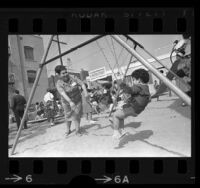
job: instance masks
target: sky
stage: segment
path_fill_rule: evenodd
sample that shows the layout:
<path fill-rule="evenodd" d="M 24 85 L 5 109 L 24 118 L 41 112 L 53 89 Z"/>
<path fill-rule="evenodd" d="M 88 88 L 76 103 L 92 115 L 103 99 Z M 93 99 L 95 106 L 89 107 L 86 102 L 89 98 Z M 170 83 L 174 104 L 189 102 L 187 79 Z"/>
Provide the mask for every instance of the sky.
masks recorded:
<path fill-rule="evenodd" d="M 64 65 L 67 65 L 67 59 L 70 58 L 71 60 L 71 65 L 72 71 L 76 72 L 80 72 L 81 68 L 88 71 L 91 71 L 99 68 L 104 67 L 108 70 L 126 65 L 127 65 L 131 56 L 128 52 L 109 35 L 107 35 L 77 50 L 62 57 Z M 173 42 L 182 38 L 182 35 L 129 35 L 135 40 L 144 46 L 145 49 L 155 56 L 166 54 L 171 52 L 173 46 Z M 67 43 L 67 45 L 61 44 L 61 52 L 64 52 L 74 47 L 79 44 L 88 40 L 98 35 L 59 35 L 59 40 L 63 42 Z M 48 54 L 47 59 L 51 59 L 57 55 L 59 55 L 58 46 L 56 42 L 53 42 L 51 46 Z M 48 64 L 47 65 L 47 71 L 48 77 L 55 74 L 54 69 L 56 65 L 61 64 L 59 59 L 58 59 Z M 44 47 L 46 50 L 48 42 L 50 38 L 50 35 L 40 35 L 43 39 Z M 137 46 L 136 51 L 146 59 L 150 58 L 150 56 L 146 54 L 143 50 L 138 47 Z M 122 35 L 118 35 L 122 40 L 126 41 L 126 38 Z M 126 42 L 131 46 L 134 46 L 130 40 Z"/>

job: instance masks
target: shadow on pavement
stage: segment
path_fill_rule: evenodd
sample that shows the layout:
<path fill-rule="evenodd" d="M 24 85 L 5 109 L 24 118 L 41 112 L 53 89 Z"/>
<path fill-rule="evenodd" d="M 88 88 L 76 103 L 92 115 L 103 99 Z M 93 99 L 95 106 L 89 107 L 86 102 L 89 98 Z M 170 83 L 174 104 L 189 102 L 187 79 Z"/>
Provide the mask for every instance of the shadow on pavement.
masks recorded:
<path fill-rule="evenodd" d="M 131 122 L 129 123 L 124 125 L 124 127 L 126 127 L 137 128 L 141 126 L 142 122 Z"/>
<path fill-rule="evenodd" d="M 90 124 L 86 125 L 83 125 L 85 126 L 81 127 L 82 130 L 86 130 L 91 128 L 92 127 L 98 126 L 97 127 L 95 130 L 99 130 L 104 129 L 110 127 L 113 129 L 114 128 L 112 124 L 107 125 L 105 126 L 101 126 L 101 124 Z M 137 128 L 140 127 L 142 122 L 130 122 L 132 123 L 125 124 L 124 128 L 125 127 Z"/>
<path fill-rule="evenodd" d="M 40 135 L 37 133 L 43 134 L 46 132 L 43 133 L 43 130 L 48 128 L 49 127 L 49 123 L 46 121 L 41 123 L 30 124 L 28 125 L 28 129 L 22 129 L 20 136 L 21 137 L 32 138 L 33 136 Z M 9 131 L 9 140 L 11 140 L 15 138 L 17 133 L 17 129 L 16 129 L 12 127 Z M 58 125 L 64 122 L 66 120 L 62 119 L 60 119 L 55 121 L 55 125 L 54 126 Z M 42 133 L 41 132 L 39 131 L 42 131 Z M 20 139 L 23 140 L 25 139 Z"/>
<path fill-rule="evenodd" d="M 65 119 L 61 119 L 63 120 L 59 120 L 55 121 L 55 125 L 61 124 L 61 123 L 65 122 Z"/>
<path fill-rule="evenodd" d="M 189 157 L 181 153 L 167 149 L 163 147 L 156 144 L 151 143 L 146 140 L 147 139 L 151 136 L 153 135 L 153 131 L 151 130 L 143 130 L 145 131 L 141 131 L 133 135 L 134 134 L 129 134 L 123 138 L 120 142 L 118 147 L 115 147 L 115 149 L 119 149 L 124 147 L 124 145 L 125 145 L 129 142 L 133 142 L 137 140 L 139 140 L 149 145 L 160 149 L 175 155 L 181 157 Z"/>
<path fill-rule="evenodd" d="M 183 116 L 189 119 L 191 119 L 191 107 L 189 106 L 183 106 L 185 107 L 181 106 L 182 102 L 182 100 L 180 99 L 175 100 L 170 106 L 167 107 L 172 109 L 174 110 Z"/>
<path fill-rule="evenodd" d="M 28 139 L 32 138 L 36 136 L 42 135 L 46 133 L 46 129 L 50 128 L 49 127 L 49 125 L 45 125 L 45 126 L 38 127 L 38 129 L 37 129 L 33 132 L 30 133 L 30 131 L 28 135 L 23 138 L 19 139 L 19 142 L 18 143 L 22 142 Z"/>
<path fill-rule="evenodd" d="M 32 131 L 34 130 L 28 130 L 28 131 L 24 133 L 25 132 L 22 132 L 18 141 L 18 144 L 22 142 L 27 140 L 28 139 L 32 138 L 36 136 L 41 135 L 46 133 L 46 129 L 50 127 L 47 125 L 45 126 L 37 127 L 37 128 L 33 133 Z M 12 137 L 9 136 L 9 142 L 10 142 L 12 138 L 12 140 L 16 137 L 16 133 L 15 135 L 10 136 Z M 8 144 L 8 148 L 12 148 L 13 144 L 13 142 Z"/>
<path fill-rule="evenodd" d="M 48 145 L 49 144 L 60 141 L 62 139 L 55 139 L 57 140 L 53 140 L 49 142 L 37 145 L 34 146 L 29 148 L 25 148 L 23 151 L 14 153 L 14 154 L 18 154 L 21 153 L 19 154 L 26 152 L 28 150 L 32 150 L 40 146 Z"/>
<path fill-rule="evenodd" d="M 118 147 L 114 148 L 117 149 L 119 149 L 123 147 L 129 142 L 133 142 L 137 140 L 142 140 L 147 139 L 151 136 L 153 135 L 153 131 L 151 130 L 143 130 L 145 131 L 141 131 L 135 134 L 129 134 L 125 136 L 124 137 L 120 142 Z"/>
<path fill-rule="evenodd" d="M 32 131 L 36 130 L 43 126 L 45 126 L 47 122 L 43 122 L 41 123 L 30 125 L 28 125 L 28 129 L 22 129 L 21 134 L 20 136 L 22 137 L 33 133 L 30 131 Z M 10 129 L 9 132 L 9 140 L 14 139 L 17 133 L 17 129 L 13 130 L 14 129 Z"/>
<path fill-rule="evenodd" d="M 93 127 L 96 127 L 97 125 L 97 129 L 100 129 L 101 127 L 101 125 L 96 123 L 92 124 L 87 124 L 82 126 L 81 129 L 85 130 L 89 129 Z"/>
<path fill-rule="evenodd" d="M 82 137 L 84 135 L 88 135 L 88 131 L 86 129 L 82 128 L 81 127 L 81 131 Z"/>

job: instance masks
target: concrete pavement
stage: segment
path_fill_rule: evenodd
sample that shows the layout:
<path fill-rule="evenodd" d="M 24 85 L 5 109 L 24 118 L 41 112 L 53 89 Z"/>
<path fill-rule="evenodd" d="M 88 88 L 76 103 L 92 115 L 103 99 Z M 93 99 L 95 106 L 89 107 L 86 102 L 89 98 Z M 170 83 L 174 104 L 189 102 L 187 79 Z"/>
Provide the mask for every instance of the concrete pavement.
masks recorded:
<path fill-rule="evenodd" d="M 18 144 L 15 151 L 15 154 L 9 157 L 189 157 L 191 154 L 191 109 L 189 106 L 183 107 L 181 105 L 181 100 L 174 95 L 170 98 L 167 94 L 159 97 L 160 101 L 152 100 L 144 111 L 137 117 L 130 117 L 125 120 L 125 131 L 130 133 L 122 139 L 118 147 L 114 147 L 111 136 L 113 132 L 109 120 L 105 117 L 109 114 L 94 115 L 94 118 L 99 121 L 91 125 L 82 117 L 81 125 L 84 135 L 79 137 L 74 134 L 74 125 L 72 125 L 73 132 L 66 138 L 65 133 L 66 128 L 64 120 L 60 120 L 55 126 L 50 128 L 46 122 L 39 124 L 33 126 L 27 130 L 23 130 Z M 13 143 L 16 133 L 12 132 L 9 136 L 9 145 Z M 9 155 L 11 150 L 9 149 Z"/>

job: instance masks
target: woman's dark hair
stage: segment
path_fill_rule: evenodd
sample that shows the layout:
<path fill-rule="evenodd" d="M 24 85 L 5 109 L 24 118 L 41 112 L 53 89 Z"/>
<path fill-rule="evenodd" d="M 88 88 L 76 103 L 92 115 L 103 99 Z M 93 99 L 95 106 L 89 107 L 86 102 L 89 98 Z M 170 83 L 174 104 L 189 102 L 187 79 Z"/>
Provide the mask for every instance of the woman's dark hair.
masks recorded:
<path fill-rule="evenodd" d="M 57 65 L 55 68 L 55 73 L 60 74 L 61 71 L 63 70 L 67 70 L 67 68 L 65 66 L 61 65 Z"/>
<path fill-rule="evenodd" d="M 144 69 L 138 69 L 134 71 L 133 71 L 131 75 L 132 77 L 138 80 L 139 79 L 144 83 L 148 83 L 149 81 L 149 75 L 148 71 L 147 71 Z"/>

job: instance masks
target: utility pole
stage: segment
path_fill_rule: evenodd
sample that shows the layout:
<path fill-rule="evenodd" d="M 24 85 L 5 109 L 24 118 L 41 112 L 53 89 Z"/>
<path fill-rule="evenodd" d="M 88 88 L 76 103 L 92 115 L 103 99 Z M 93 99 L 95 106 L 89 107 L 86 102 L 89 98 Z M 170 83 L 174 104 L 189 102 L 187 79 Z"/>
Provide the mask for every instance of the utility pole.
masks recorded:
<path fill-rule="evenodd" d="M 23 48 L 21 42 L 22 39 L 21 39 L 20 35 L 16 35 L 17 39 L 18 48 L 19 52 L 20 61 L 21 71 L 22 79 L 23 87 L 24 95 L 27 101 L 28 97 L 28 95 L 27 88 L 28 88 L 27 85 L 27 81 L 25 72 L 24 63 L 25 65 L 24 60 L 25 58 L 24 57 Z"/>

